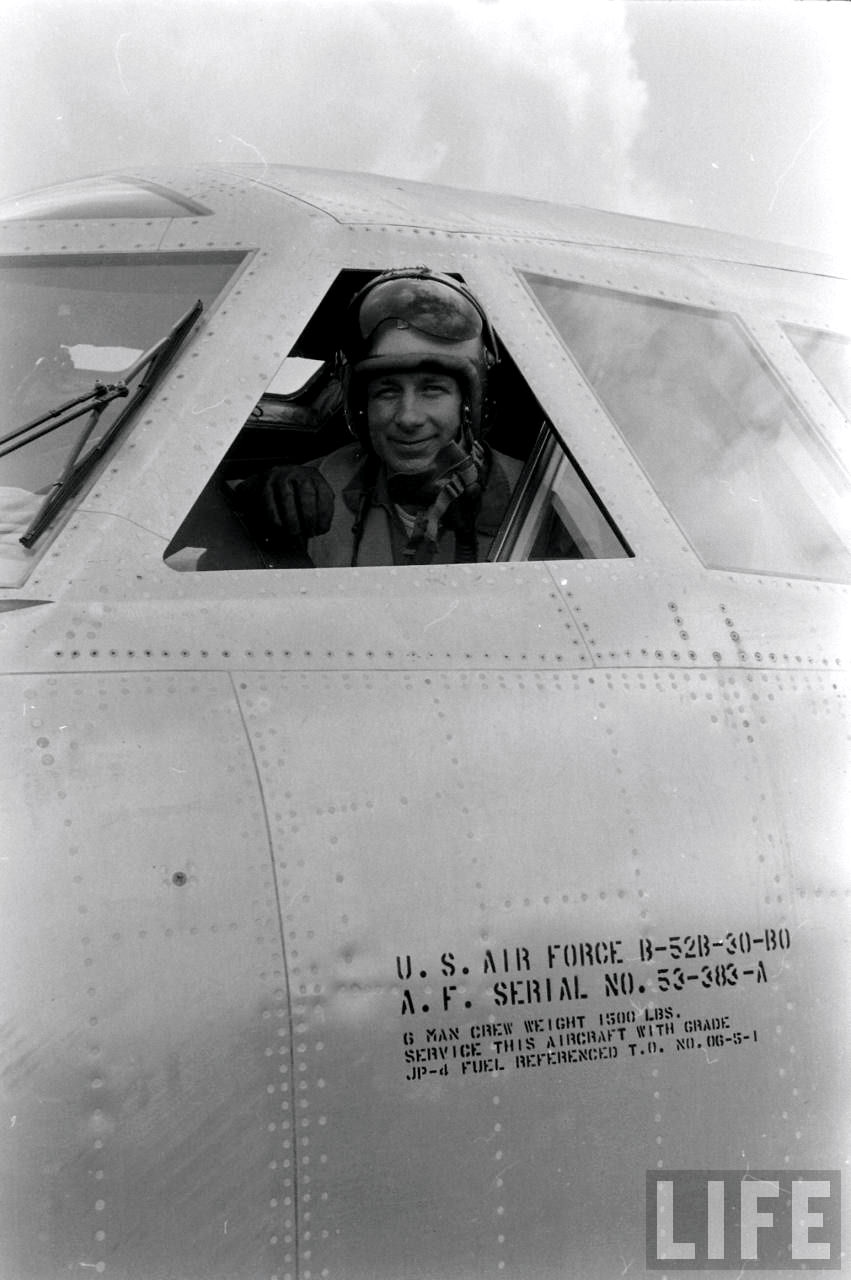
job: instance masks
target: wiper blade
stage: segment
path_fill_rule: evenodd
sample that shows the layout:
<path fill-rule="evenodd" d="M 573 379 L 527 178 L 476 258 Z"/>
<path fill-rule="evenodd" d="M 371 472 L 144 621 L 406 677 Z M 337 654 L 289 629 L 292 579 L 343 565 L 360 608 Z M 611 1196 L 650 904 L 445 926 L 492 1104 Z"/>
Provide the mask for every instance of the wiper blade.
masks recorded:
<path fill-rule="evenodd" d="M 98 383 L 92 392 L 60 407 L 10 434 L 2 444 L 27 432 L 37 431 L 11 448 L 16 448 L 90 411 L 91 415 L 59 479 L 55 482 L 29 527 L 19 540 L 24 547 L 31 548 L 51 522 L 57 513 L 79 490 L 91 472 L 118 436 L 125 424 L 152 389 L 202 312 L 204 304 L 199 300 L 175 325 L 170 332 L 147 351 L 126 371 L 118 384 L 107 386 Z M 80 455 L 95 428 L 104 408 L 114 399 L 129 396 L 128 401 L 98 443 L 81 459 Z M 128 385 L 144 371 L 144 375 L 131 395 Z M 46 421 L 55 418 L 59 421 Z"/>
<path fill-rule="evenodd" d="M 129 396 L 129 390 L 123 381 L 117 384 L 106 384 L 96 381 L 91 391 L 66 402 L 0 438 L 0 458 L 4 457 L 61 427 L 90 411 L 97 415 L 95 422 L 108 403 L 117 398 Z"/>

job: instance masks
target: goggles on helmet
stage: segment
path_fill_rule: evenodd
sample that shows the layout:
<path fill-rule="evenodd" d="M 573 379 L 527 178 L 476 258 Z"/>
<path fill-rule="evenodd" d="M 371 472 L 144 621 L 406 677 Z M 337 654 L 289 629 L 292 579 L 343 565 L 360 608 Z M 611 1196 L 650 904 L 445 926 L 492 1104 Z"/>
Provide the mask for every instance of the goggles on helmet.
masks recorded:
<path fill-rule="evenodd" d="M 368 285 L 352 302 L 349 315 L 349 330 L 345 347 L 350 358 L 355 358 L 367 348 L 380 326 L 388 322 L 395 322 L 401 328 L 409 327 L 444 342 L 457 343 L 480 339 L 493 356 L 495 352 L 495 343 L 484 315 L 464 286 L 448 277 L 435 275 L 425 269 L 414 268 L 391 272 Z"/>

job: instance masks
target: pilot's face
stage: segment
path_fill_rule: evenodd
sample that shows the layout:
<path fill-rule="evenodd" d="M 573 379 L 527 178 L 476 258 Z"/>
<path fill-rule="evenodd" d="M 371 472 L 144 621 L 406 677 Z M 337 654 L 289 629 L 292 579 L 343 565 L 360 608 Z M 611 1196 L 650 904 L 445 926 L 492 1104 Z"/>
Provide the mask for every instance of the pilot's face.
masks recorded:
<path fill-rule="evenodd" d="M 439 372 L 417 371 L 399 371 L 371 378 L 367 386 L 367 420 L 370 438 L 374 451 L 391 473 L 413 475 L 430 470 L 439 451 L 456 437 L 461 425 L 462 398 L 458 382 L 450 375 Z"/>

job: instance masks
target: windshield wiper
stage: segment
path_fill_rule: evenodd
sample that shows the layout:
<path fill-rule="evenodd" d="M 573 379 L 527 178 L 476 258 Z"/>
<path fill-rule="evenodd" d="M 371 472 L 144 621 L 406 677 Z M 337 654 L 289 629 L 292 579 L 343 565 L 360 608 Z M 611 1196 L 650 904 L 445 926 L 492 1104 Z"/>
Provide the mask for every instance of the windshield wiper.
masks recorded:
<path fill-rule="evenodd" d="M 91 472 L 118 436 L 126 422 L 152 389 L 202 312 L 204 304 L 199 300 L 175 325 L 169 332 L 138 359 L 116 384 L 95 383 L 91 392 L 71 400 L 12 432 L 0 441 L 0 458 L 85 414 L 90 415 L 59 478 L 51 487 L 40 509 L 19 541 L 27 548 L 31 548 L 59 511 L 78 491 Z M 92 435 L 105 408 L 117 398 L 127 398 L 127 402 L 101 439 L 81 458 L 82 452 Z M 142 378 L 132 392 L 129 385 L 141 374 Z"/>

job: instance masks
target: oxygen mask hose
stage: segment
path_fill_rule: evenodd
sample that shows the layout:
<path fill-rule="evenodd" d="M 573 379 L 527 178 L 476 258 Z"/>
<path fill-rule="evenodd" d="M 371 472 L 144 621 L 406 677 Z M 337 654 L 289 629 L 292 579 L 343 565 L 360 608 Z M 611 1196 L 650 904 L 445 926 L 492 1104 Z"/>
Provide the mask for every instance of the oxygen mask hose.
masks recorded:
<path fill-rule="evenodd" d="M 395 475 L 388 477 L 388 490 L 392 499 L 401 506 L 419 506 L 414 527 L 404 552 L 406 561 L 410 563 L 417 559 L 425 543 L 431 559 L 436 551 L 442 521 L 456 533 L 456 562 L 475 562 L 477 558 L 476 524 L 482 498 L 480 474 L 484 460 L 481 444 L 474 442 L 469 453 L 465 453 L 457 442 L 452 442 L 438 452 L 433 466 L 425 476 Z"/>

